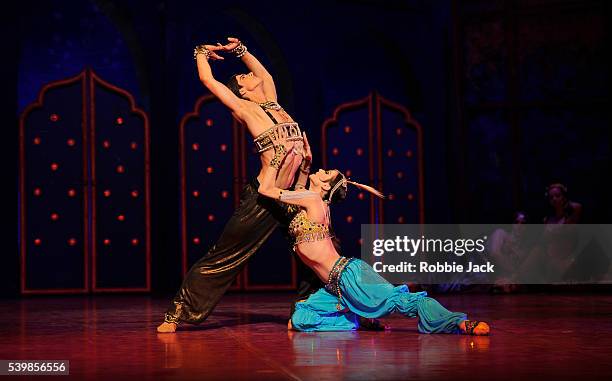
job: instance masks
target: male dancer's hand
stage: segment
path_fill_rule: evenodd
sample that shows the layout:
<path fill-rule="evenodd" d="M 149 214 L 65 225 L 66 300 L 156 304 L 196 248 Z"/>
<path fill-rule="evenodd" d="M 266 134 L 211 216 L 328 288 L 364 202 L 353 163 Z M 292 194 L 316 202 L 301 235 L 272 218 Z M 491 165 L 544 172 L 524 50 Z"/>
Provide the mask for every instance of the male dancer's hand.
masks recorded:
<path fill-rule="evenodd" d="M 210 51 L 210 59 L 217 60 L 224 60 L 224 57 L 221 56 L 217 53 L 215 52 L 224 50 L 221 46 L 217 45 L 213 45 L 206 44 L 202 45 L 208 50 Z"/>
<path fill-rule="evenodd" d="M 308 141 L 306 134 L 306 132 L 302 132 L 303 140 L 303 159 L 302 168 L 305 169 L 310 169 L 310 167 L 312 163 L 313 156 L 312 155 L 311 148 Z"/>

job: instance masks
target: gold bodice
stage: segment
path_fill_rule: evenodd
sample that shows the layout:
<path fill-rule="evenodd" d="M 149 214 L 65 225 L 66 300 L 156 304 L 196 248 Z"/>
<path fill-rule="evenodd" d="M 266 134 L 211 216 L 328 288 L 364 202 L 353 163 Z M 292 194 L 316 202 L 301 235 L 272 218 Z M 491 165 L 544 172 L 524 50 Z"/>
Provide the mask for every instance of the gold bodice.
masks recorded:
<path fill-rule="evenodd" d="M 295 238 L 294 246 L 304 242 L 313 242 L 323 240 L 332 237 L 328 226 L 324 223 L 319 223 L 309 220 L 305 209 L 301 209 L 293 217 L 288 227 L 290 235 Z"/>

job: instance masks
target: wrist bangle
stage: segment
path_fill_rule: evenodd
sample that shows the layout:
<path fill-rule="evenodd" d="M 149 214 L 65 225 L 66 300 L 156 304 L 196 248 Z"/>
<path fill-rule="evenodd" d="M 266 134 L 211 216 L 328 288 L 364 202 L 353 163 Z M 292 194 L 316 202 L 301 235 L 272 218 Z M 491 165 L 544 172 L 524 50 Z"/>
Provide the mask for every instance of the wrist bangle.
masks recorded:
<path fill-rule="evenodd" d="M 234 54 L 237 58 L 240 58 L 245 55 L 248 49 L 247 48 L 241 41 L 238 46 L 231 50 L 230 53 Z"/>
<path fill-rule="evenodd" d="M 204 45 L 199 45 L 194 48 L 193 58 L 196 60 L 198 54 L 203 54 L 207 61 L 210 57 L 211 53 Z"/>

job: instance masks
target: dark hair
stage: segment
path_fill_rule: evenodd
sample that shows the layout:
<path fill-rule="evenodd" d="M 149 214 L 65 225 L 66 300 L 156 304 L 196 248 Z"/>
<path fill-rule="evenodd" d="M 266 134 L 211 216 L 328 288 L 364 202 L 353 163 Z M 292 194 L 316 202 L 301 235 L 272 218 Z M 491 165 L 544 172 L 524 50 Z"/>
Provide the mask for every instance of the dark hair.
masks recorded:
<path fill-rule="evenodd" d="M 338 203 L 344 201 L 347 195 L 347 189 L 346 185 L 342 186 L 342 185 L 337 189 L 336 189 L 332 196 L 332 199 L 329 199 L 330 203 Z M 338 174 L 329 182 L 330 187 L 330 191 L 336 186 L 338 182 L 342 181 L 346 178 L 338 170 Z M 329 190 L 325 196 L 326 200 L 329 196 Z"/>
<path fill-rule="evenodd" d="M 560 191 L 563 197 L 567 198 L 568 194 L 567 188 L 564 184 L 560 183 L 552 183 L 546 187 L 545 193 L 545 197 L 548 198 L 551 190 L 556 188 Z"/>
<path fill-rule="evenodd" d="M 238 98 L 243 98 L 240 92 L 241 87 L 238 83 L 237 78 L 240 74 L 234 74 L 226 81 L 226 85 Z"/>

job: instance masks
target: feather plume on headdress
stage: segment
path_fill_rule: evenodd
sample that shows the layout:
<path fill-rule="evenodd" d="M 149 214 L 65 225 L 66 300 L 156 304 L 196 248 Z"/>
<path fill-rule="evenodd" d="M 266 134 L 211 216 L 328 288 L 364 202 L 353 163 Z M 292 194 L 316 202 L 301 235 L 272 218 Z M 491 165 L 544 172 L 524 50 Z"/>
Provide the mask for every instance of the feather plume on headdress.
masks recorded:
<path fill-rule="evenodd" d="M 349 180 L 347 180 L 347 182 L 378 197 L 382 199 L 385 199 L 385 195 L 381 192 L 373 187 L 363 184 Z"/>
<path fill-rule="evenodd" d="M 348 183 L 354 185 L 360 189 L 364 190 L 382 199 L 386 199 L 385 198 L 384 194 L 373 187 L 353 181 L 349 180 L 340 172 L 338 173 L 342 176 L 342 180 L 338 181 L 335 185 L 330 191 L 328 198 L 328 201 L 332 199 L 333 195 L 341 186 L 346 187 Z"/>

